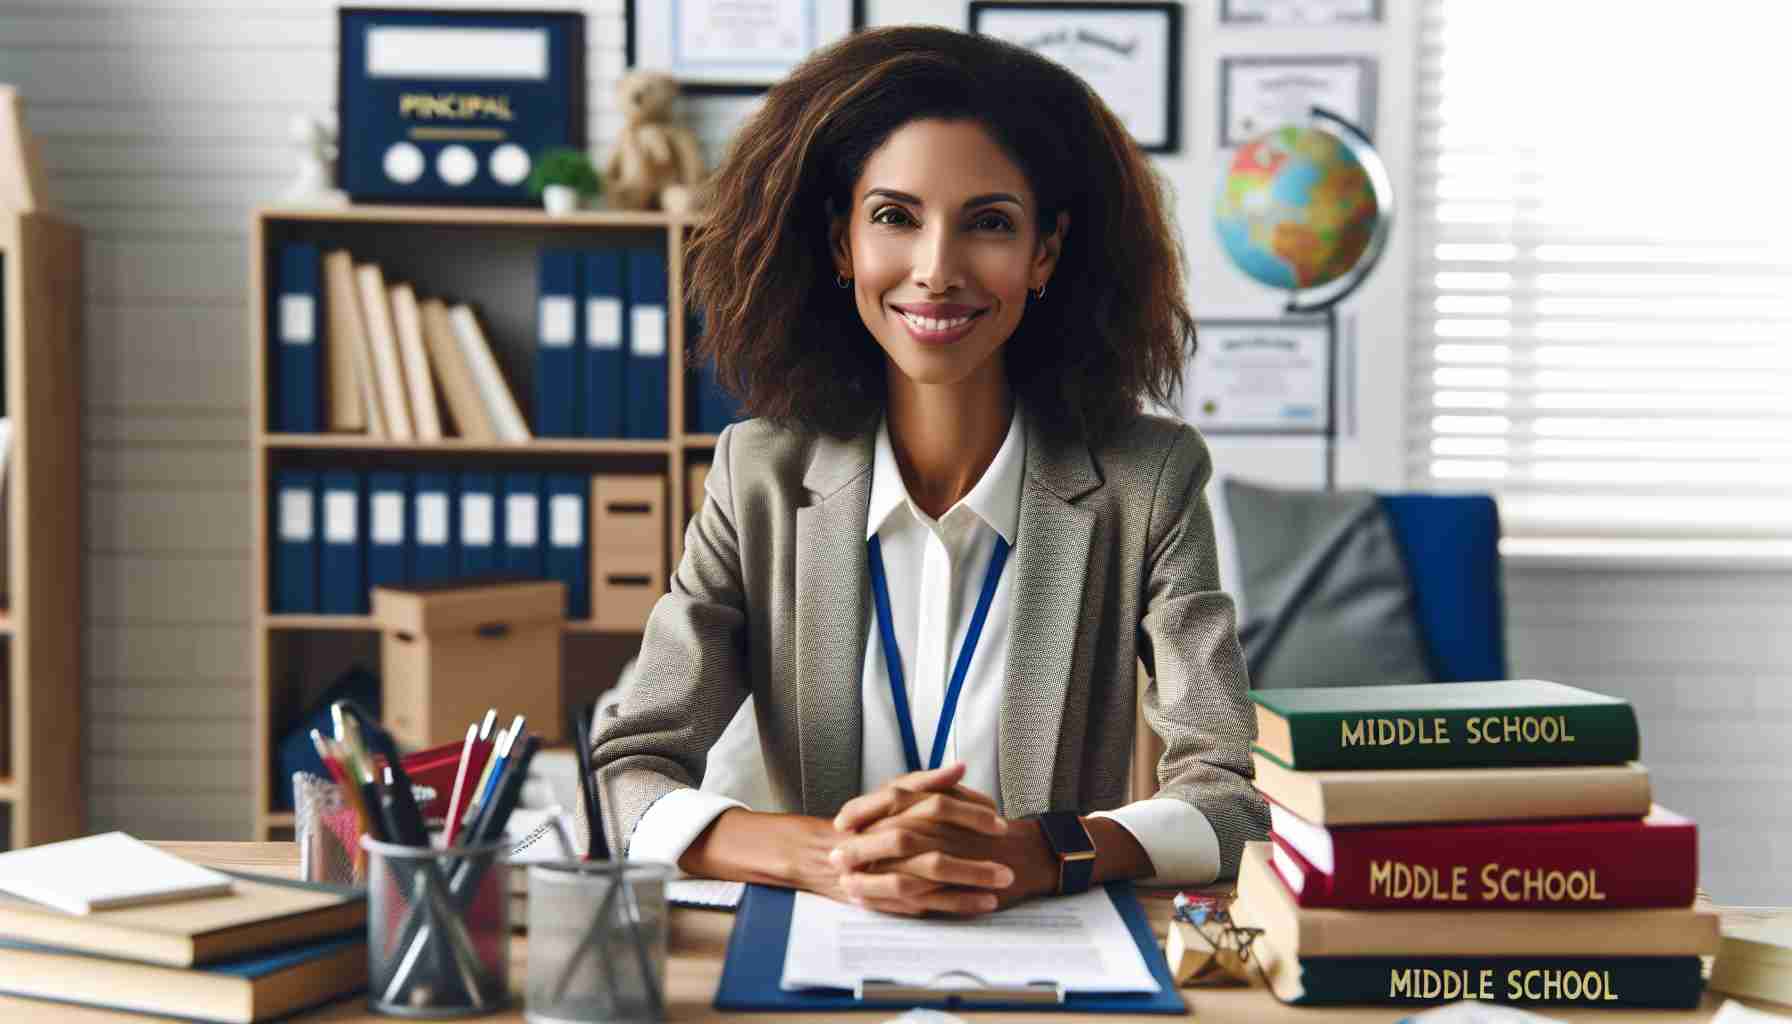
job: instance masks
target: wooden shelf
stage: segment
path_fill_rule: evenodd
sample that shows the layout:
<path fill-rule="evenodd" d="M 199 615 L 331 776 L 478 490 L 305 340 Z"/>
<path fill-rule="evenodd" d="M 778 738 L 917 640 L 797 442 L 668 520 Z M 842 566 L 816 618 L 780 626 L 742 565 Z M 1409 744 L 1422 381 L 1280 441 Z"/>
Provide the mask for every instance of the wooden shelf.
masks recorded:
<path fill-rule="evenodd" d="M 378 631 L 380 626 L 372 615 L 331 615 L 272 613 L 261 616 L 261 626 L 270 630 L 307 631 Z M 640 635 L 641 630 L 620 630 L 603 628 L 591 620 L 568 621 L 564 628 L 567 633 L 623 636 Z"/>
<path fill-rule="evenodd" d="M 719 434 L 705 434 L 689 433 L 681 436 L 681 443 L 688 448 L 714 448 L 719 438 Z"/>
<path fill-rule="evenodd" d="M 603 228 L 664 228 L 691 226 L 701 221 L 701 217 L 673 215 L 657 211 L 579 211 L 562 215 L 550 215 L 538 207 L 461 207 L 457 206 L 351 205 L 336 207 L 263 207 L 255 211 L 251 219 L 404 224 L 433 224 L 453 226 L 509 226 L 578 229 Z"/>
<path fill-rule="evenodd" d="M 0 777 L 0 802 L 13 802 L 17 797 L 18 788 L 11 777 Z"/>
<path fill-rule="evenodd" d="M 578 455 L 642 455 L 667 454 L 672 444 L 665 440 L 543 438 L 515 444 L 485 444 L 456 439 L 426 442 L 410 442 L 371 438 L 361 435 L 327 434 L 268 434 L 259 436 L 258 441 L 264 448 L 291 450 L 340 451 L 346 450 L 403 453 L 449 452 L 459 454 Z"/>

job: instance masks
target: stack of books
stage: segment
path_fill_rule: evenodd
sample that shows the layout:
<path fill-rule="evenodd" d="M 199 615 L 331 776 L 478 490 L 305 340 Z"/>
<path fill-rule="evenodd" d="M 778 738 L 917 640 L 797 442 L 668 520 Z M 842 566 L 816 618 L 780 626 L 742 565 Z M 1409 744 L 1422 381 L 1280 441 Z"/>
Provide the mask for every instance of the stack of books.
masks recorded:
<path fill-rule="evenodd" d="M 365 894 L 355 890 L 213 871 L 187 862 L 118 832 L 0 854 L 0 993 L 50 1001 L 235 1024 L 247 1024 L 281 1017 L 362 990 L 368 978 Z"/>
<path fill-rule="evenodd" d="M 1275 993 L 1287 1002 L 1413 1004 L 1462 1000 L 1595 1006 L 1693 1007 L 1701 998 L 1701 956 L 1717 951 L 1717 914 L 1695 906 L 1697 837 L 1694 822 L 1653 805 L 1633 708 L 1622 700 L 1542 680 L 1259 691 L 1251 695 L 1257 706 L 1256 785 L 1271 803 L 1272 842 L 1249 845 L 1241 864 L 1233 920 L 1263 931 L 1251 947 Z"/>

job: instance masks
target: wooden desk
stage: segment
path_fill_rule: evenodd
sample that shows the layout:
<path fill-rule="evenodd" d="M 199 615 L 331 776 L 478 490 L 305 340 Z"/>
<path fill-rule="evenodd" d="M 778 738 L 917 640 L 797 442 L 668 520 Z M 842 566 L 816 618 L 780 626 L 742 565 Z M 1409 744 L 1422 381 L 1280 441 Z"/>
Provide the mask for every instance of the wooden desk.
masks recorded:
<path fill-rule="evenodd" d="M 673 910 L 668 967 L 669 1020 L 679 1022 L 806 1020 L 834 1020 L 859 1024 L 878 1024 L 898 1015 L 897 1010 L 823 1014 L 721 1014 L 711 1007 L 733 918 L 729 913 L 683 908 Z M 1400 1007 L 1292 1008 L 1276 1003 L 1263 988 L 1186 989 L 1183 994 L 1194 1016 L 1205 1023 L 1352 1021 L 1388 1024 L 1403 1015 Z M 159 843 L 172 852 L 216 867 L 297 877 L 297 849 L 293 843 Z M 11 1024 L 112 1024 L 153 1019 L 135 1015 L 0 997 L 0 1019 Z M 1558 1019 L 1619 1024 L 1636 1021 L 1708 1020 L 1727 997 L 1709 992 L 1698 1011 L 1576 1010 L 1543 1006 L 1536 1011 Z M 1017 1023 L 1027 1019 L 1057 1024 L 1145 1024 L 1167 1019 L 1157 1015 L 961 1013 L 965 1020 Z M 375 1015 L 366 1009 L 363 995 L 293 1018 L 302 1024 L 384 1024 L 399 1019 Z M 520 993 L 526 979 L 527 938 L 519 936 L 513 944 L 510 979 L 517 998 L 511 1010 L 475 1020 L 504 1024 L 523 1021 Z M 1168 900 L 1156 898 L 1144 901 L 1156 930 L 1163 935 L 1169 918 Z M 1770 1012 L 1792 1015 L 1792 1007 L 1744 1001 Z"/>

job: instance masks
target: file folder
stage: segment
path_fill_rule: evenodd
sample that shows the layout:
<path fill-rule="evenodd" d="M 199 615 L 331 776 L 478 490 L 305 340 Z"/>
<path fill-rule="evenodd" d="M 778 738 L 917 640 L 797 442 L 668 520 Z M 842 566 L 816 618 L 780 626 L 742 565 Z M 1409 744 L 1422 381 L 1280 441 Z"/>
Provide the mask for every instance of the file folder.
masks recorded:
<path fill-rule="evenodd" d="M 407 584 L 410 575 L 407 520 L 409 510 L 408 479 L 405 473 L 381 471 L 369 474 L 369 493 L 367 587 Z"/>
<path fill-rule="evenodd" d="M 864 995 L 843 989 L 782 990 L 781 985 L 795 890 L 748 884 L 730 938 L 714 1005 L 717 1010 L 793 1013 L 839 1010 L 929 1007 L 944 1009 L 1182 1015 L 1187 1009 L 1130 882 L 1113 882 L 1105 887 L 1161 989 L 1155 993 L 1064 993 L 1061 999 L 1041 1000 L 1035 992 L 941 991 L 937 999 L 922 1001 L 906 988 L 900 998 L 880 994 L 874 985 L 862 986 Z"/>
<path fill-rule="evenodd" d="M 623 436 L 623 376 L 625 345 L 623 276 L 624 258 L 621 249 L 586 250 L 583 257 L 583 336 L 586 347 L 585 383 L 582 407 L 584 436 L 594 438 L 619 438 Z"/>
<path fill-rule="evenodd" d="M 500 565 L 506 574 L 527 579 L 544 578 L 544 563 L 541 539 L 541 476 L 535 473 L 510 473 L 503 476 L 503 542 Z"/>
<path fill-rule="evenodd" d="M 322 303 L 321 298 L 321 256 L 317 245 L 293 242 L 280 247 L 278 294 L 272 313 L 272 337 L 277 341 L 277 398 L 274 431 L 310 434 L 322 430 L 322 404 L 320 384 Z"/>
<path fill-rule="evenodd" d="M 412 516 L 411 575 L 414 583 L 428 583 L 452 580 L 459 576 L 459 555 L 457 541 L 457 517 L 458 488 L 453 474 L 441 472 L 420 472 L 415 475 L 411 505 Z"/>
<path fill-rule="evenodd" d="M 368 591 L 366 579 L 363 485 L 360 474 L 354 471 L 330 471 L 322 474 L 322 499 L 321 504 L 323 541 L 320 558 L 320 610 L 326 614 L 364 614 L 368 608 Z"/>
<path fill-rule="evenodd" d="M 626 261 L 628 281 L 627 359 L 624 374 L 624 437 L 654 440 L 667 437 L 668 365 L 667 256 L 654 248 L 629 249 Z"/>
<path fill-rule="evenodd" d="M 580 258 L 577 250 L 546 248 L 540 252 L 537 310 L 537 343 L 533 390 L 535 434 L 542 437 L 577 437 L 584 423 L 579 399 L 583 390 L 581 320 L 578 313 L 580 282 Z"/>
<path fill-rule="evenodd" d="M 276 504 L 275 513 L 275 558 L 273 568 L 273 611 L 277 613 L 314 613 L 319 610 L 318 589 L 317 499 L 318 481 L 316 472 L 297 470 L 280 470 L 275 473 Z"/>
<path fill-rule="evenodd" d="M 467 578 L 493 575 L 499 567 L 497 540 L 500 535 L 500 518 L 495 475 L 488 473 L 466 472 L 460 478 L 458 537 L 460 552 L 460 577 Z"/>
<path fill-rule="evenodd" d="M 546 577 L 565 583 L 567 599 L 565 615 L 570 621 L 590 618 L 590 594 L 587 497 L 587 481 L 581 476 L 566 474 L 552 474 L 545 481 L 547 541 L 544 558 Z"/>

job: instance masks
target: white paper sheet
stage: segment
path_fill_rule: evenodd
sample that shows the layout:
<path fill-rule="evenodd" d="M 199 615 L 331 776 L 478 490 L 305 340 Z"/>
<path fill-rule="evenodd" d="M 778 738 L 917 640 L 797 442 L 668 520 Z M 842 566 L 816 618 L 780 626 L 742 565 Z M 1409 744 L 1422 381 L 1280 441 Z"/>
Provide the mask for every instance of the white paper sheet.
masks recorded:
<path fill-rule="evenodd" d="M 1099 888 L 1079 895 L 1040 900 L 980 917 L 961 919 L 933 918 L 919 919 L 881 914 L 805 892 L 796 893 L 781 987 L 787 991 L 813 987 L 852 988 L 862 979 L 951 988 L 975 987 L 965 971 L 989 987 L 1019 987 L 1035 981 L 1053 981 L 1077 992 L 1156 992 L 1160 989 L 1112 900 Z"/>

